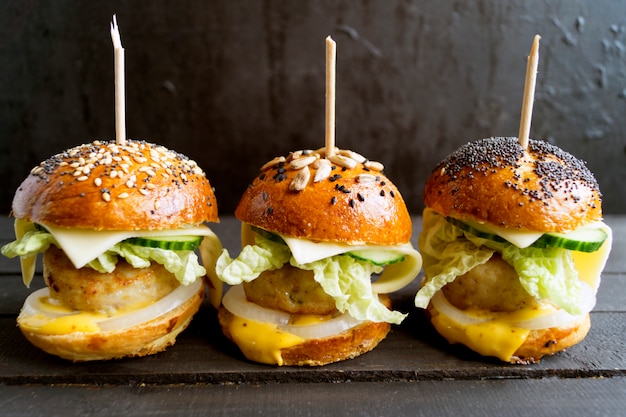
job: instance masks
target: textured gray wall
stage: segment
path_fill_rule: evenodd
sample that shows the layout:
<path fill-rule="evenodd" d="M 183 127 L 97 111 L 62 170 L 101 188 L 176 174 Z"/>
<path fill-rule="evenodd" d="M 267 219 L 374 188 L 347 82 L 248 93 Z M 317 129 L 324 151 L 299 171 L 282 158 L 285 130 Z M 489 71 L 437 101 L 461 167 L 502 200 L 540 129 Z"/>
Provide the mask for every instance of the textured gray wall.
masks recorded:
<path fill-rule="evenodd" d="M 110 17 L 116 12 L 126 54 L 127 135 L 166 145 L 197 159 L 216 188 L 222 214 L 231 214 L 244 188 L 267 159 L 291 150 L 322 147 L 324 140 L 324 38 L 331 34 L 337 43 L 337 144 L 385 163 L 387 175 L 399 186 L 413 214 L 420 214 L 423 183 L 434 165 L 462 143 L 482 137 L 517 135 L 527 56 L 535 33 L 542 35 L 532 138 L 548 140 L 586 161 L 600 182 L 606 213 L 626 213 L 623 181 L 626 169 L 626 3 L 619 1 L 384 0 L 374 1 L 237 1 L 229 0 L 152 1 L 4 0 L 0 8 L 0 213 L 8 213 L 13 192 L 34 164 L 56 152 L 93 139 L 114 139 L 113 53 L 109 32 Z"/>

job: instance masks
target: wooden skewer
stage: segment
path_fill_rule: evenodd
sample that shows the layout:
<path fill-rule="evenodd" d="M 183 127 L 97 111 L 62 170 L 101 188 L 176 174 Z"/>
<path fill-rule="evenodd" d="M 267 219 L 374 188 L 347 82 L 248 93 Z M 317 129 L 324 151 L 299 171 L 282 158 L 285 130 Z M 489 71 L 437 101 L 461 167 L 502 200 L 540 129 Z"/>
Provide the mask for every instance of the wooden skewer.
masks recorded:
<path fill-rule="evenodd" d="M 327 158 L 333 155 L 335 151 L 335 121 L 336 67 L 336 44 L 329 35 L 326 39 L 326 105 L 325 118 L 326 122 L 325 129 L 325 138 L 326 156 Z"/>
<path fill-rule="evenodd" d="M 122 46 L 121 39 L 116 20 L 116 16 L 114 14 L 111 26 L 111 35 L 114 48 L 115 86 L 115 112 L 116 134 L 116 143 L 119 145 L 125 145 L 126 141 L 125 110 L 125 92 L 124 69 L 124 50 Z"/>
<path fill-rule="evenodd" d="M 538 51 L 540 36 L 535 34 L 529 57 L 528 55 L 526 74 L 524 93 L 522 106 L 519 135 L 518 140 L 523 149 L 527 149 L 528 145 L 533 108 L 538 62 Z"/>

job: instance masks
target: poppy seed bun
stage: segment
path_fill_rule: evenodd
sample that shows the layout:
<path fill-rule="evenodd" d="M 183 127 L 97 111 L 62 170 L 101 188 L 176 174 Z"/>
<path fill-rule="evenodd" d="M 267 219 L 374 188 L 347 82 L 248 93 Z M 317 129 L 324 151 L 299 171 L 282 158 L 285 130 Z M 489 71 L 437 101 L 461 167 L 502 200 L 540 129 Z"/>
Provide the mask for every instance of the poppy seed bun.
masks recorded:
<path fill-rule="evenodd" d="M 12 208 L 14 217 L 37 223 L 76 228 L 86 228 L 98 230 L 147 230 L 174 229 L 184 225 L 197 224 L 207 221 L 217 221 L 217 204 L 211 185 L 197 164 L 183 155 L 154 144 L 129 139 L 125 145 L 118 145 L 114 142 L 96 141 L 73 148 L 51 157 L 34 168 L 15 193 Z"/>
<path fill-rule="evenodd" d="M 462 146 L 437 165 L 425 184 L 424 201 L 426 206 L 445 216 L 478 222 L 486 222 L 501 227 L 532 231 L 553 232 L 571 231 L 582 225 L 602 220 L 601 195 L 597 181 L 584 162 L 557 147 L 542 141 L 530 140 L 527 152 L 522 149 L 515 137 L 495 137 L 468 143 Z"/>
<path fill-rule="evenodd" d="M 350 244 L 369 244 L 392 245 L 409 242 L 412 231 L 411 220 L 402 196 L 395 186 L 382 172 L 382 164 L 370 161 L 352 151 L 338 150 L 334 156 L 326 159 L 324 149 L 316 151 L 301 151 L 292 153 L 286 158 L 282 157 L 276 158 L 263 166 L 260 173 L 244 193 L 235 212 L 236 217 L 241 221 L 263 229 L 288 236 L 318 241 L 329 241 Z"/>

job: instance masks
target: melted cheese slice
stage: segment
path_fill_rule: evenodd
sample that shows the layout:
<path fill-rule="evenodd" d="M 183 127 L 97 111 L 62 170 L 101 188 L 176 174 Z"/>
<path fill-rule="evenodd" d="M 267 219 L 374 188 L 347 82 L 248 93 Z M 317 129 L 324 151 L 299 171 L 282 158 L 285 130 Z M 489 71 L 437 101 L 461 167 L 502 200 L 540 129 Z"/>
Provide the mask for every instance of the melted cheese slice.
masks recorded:
<path fill-rule="evenodd" d="M 263 323 L 253 320 L 245 319 L 235 315 L 229 326 L 230 333 L 234 341 L 239 347 L 243 354 L 250 360 L 261 363 L 283 365 L 283 361 L 281 353 L 281 349 L 289 348 L 304 342 L 303 338 L 280 330 L 276 325 L 268 323 Z"/>
<path fill-rule="evenodd" d="M 394 246 L 376 245 L 353 245 L 331 242 L 316 242 L 305 239 L 291 237 L 275 233 L 283 239 L 289 248 L 296 262 L 300 264 L 306 264 L 337 255 L 359 250 L 388 251 L 396 252 L 405 256 L 403 261 L 395 264 L 387 265 L 379 278 L 372 284 L 372 288 L 375 293 L 387 294 L 403 288 L 412 282 L 418 275 L 421 269 L 422 263 L 421 255 L 414 248 L 410 242 Z M 254 233 L 249 224 L 242 224 L 241 236 L 243 245 L 254 244 Z"/>
<path fill-rule="evenodd" d="M 189 235 L 206 236 L 215 236 L 209 227 L 202 225 L 188 227 L 184 228 L 164 230 L 154 230 L 118 231 L 65 228 L 42 224 L 53 236 L 59 245 L 78 270 L 116 244 L 126 239 L 134 237 L 148 237 L 171 236 Z"/>

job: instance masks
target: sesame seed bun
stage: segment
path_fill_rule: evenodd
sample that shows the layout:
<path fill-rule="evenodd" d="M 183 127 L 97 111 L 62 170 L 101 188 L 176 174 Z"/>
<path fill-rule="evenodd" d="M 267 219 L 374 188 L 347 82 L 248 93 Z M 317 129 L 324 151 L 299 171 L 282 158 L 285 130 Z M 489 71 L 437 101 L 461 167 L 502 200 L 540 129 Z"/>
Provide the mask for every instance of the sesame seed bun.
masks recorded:
<path fill-rule="evenodd" d="M 114 143 L 97 141 L 79 146 L 53 156 L 35 167 L 20 186 L 15 194 L 12 207 L 14 217 L 37 223 L 76 228 L 87 228 L 99 230 L 146 230 L 173 229 L 184 225 L 197 224 L 207 221 L 217 221 L 217 204 L 211 185 L 197 164 L 185 156 L 157 145 L 129 139 L 124 146 Z"/>
<path fill-rule="evenodd" d="M 500 227 L 547 232 L 561 232 L 573 230 L 582 225 L 602 219 L 601 195 L 597 181 L 584 162 L 557 147 L 542 141 L 530 140 L 528 150 L 524 151 L 515 137 L 495 137 L 467 143 L 451 154 L 436 166 L 425 185 L 424 198 L 425 205 L 443 215 L 465 220 L 490 223 Z"/>
<path fill-rule="evenodd" d="M 382 173 L 382 164 L 367 160 L 354 152 L 338 150 L 335 157 L 326 160 L 324 149 L 316 151 L 302 151 L 268 162 L 244 193 L 235 212 L 236 217 L 244 222 L 263 229 L 288 236 L 319 241 L 328 241 L 352 244 L 369 244 L 392 245 L 409 242 L 412 231 L 412 223 L 404 201 L 396 186 Z M 303 187 L 298 180 L 306 176 Z"/>

